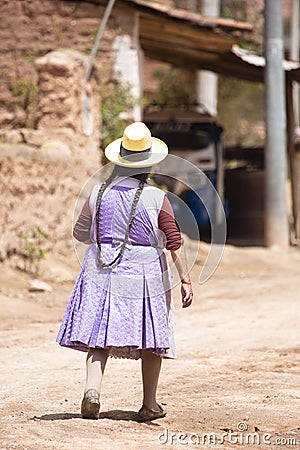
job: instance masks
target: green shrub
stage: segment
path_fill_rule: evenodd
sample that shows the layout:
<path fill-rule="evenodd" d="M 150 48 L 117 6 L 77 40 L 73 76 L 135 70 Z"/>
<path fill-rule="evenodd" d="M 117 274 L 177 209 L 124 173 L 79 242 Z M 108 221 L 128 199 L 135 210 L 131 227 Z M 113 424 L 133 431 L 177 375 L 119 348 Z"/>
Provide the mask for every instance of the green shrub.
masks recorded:
<path fill-rule="evenodd" d="M 128 84 L 124 85 L 117 81 L 109 86 L 102 86 L 100 89 L 101 103 L 102 123 L 101 134 L 102 146 L 105 147 L 113 140 L 122 136 L 124 128 L 127 124 L 126 116 L 135 105 L 137 105 L 137 101 L 133 96 L 131 92 L 131 86 Z M 121 116 L 122 114 L 126 117 L 125 118 Z"/>
<path fill-rule="evenodd" d="M 153 72 L 153 78 L 159 82 L 157 92 L 149 99 L 150 104 L 152 102 L 161 105 L 168 105 L 189 104 L 195 103 L 196 99 L 195 75 L 183 70 L 179 69 L 164 67 L 160 67 Z"/>
<path fill-rule="evenodd" d="M 30 79 L 26 77 L 17 77 L 13 85 L 12 84 L 11 90 L 15 96 L 19 97 L 21 105 L 25 112 L 25 117 L 24 122 L 22 125 L 27 128 L 35 128 L 37 121 L 37 115 L 38 93 L 38 88 L 37 84 Z"/>
<path fill-rule="evenodd" d="M 24 242 L 24 246 L 21 253 L 25 264 L 23 269 L 27 272 L 38 274 L 40 270 L 40 263 L 42 259 L 46 258 L 47 254 L 45 250 L 42 247 L 43 241 L 49 236 L 44 232 L 37 226 L 25 232 L 23 236 Z"/>
<path fill-rule="evenodd" d="M 262 133 L 263 129 L 264 111 L 264 87 L 262 83 L 253 83 L 246 81 L 228 77 L 218 76 L 218 119 L 224 128 L 226 139 L 226 145 L 257 146 L 263 145 L 264 137 Z"/>

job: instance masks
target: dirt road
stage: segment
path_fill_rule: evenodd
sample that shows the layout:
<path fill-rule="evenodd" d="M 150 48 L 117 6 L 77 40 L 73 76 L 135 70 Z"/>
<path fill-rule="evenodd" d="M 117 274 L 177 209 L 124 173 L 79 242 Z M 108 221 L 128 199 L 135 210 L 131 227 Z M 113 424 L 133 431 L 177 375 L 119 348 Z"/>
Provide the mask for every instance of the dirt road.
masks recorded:
<path fill-rule="evenodd" d="M 57 259 L 42 277 L 54 287 L 52 293 L 28 293 L 29 275 L 3 267 L 0 276 L 1 289 L 0 334 L 1 367 L 0 372 L 1 392 L 0 449 L 72 449 L 76 450 L 101 449 L 219 448 L 223 450 L 237 448 L 250 449 L 300 448 L 300 258 L 300 251 L 292 249 L 288 252 L 258 248 L 236 248 L 228 246 L 218 270 L 208 282 L 201 286 L 197 284 L 201 261 L 201 257 L 193 269 L 195 300 L 191 309 L 182 310 L 179 301 L 179 290 L 175 287 L 177 360 L 164 362 L 159 389 L 159 399 L 168 411 L 167 417 L 149 424 L 139 423 L 136 414 L 141 402 L 140 362 L 109 359 L 104 380 L 100 421 L 83 420 L 80 416 L 80 404 L 83 386 L 85 354 L 61 348 L 55 343 L 56 333 L 78 269 L 74 261 L 68 265 Z"/>

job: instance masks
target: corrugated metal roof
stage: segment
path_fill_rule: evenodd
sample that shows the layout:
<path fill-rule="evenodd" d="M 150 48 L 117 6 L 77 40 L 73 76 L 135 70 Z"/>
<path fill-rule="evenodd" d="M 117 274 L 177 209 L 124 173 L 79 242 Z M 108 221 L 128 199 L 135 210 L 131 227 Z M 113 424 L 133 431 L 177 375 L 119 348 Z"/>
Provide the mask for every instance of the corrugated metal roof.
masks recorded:
<path fill-rule="evenodd" d="M 154 1 L 138 0 L 122 0 L 122 2 L 130 5 L 141 11 L 141 12 L 162 17 L 168 17 L 171 19 L 210 29 L 216 29 L 218 28 L 229 32 L 233 31 L 250 32 L 254 29 L 250 23 L 237 21 L 236 20 L 219 17 L 206 17 L 196 12 L 184 9 L 175 8 L 171 6 Z"/>
<path fill-rule="evenodd" d="M 265 59 L 264 57 L 254 53 L 241 48 L 237 45 L 233 45 L 232 50 L 232 52 L 242 60 L 248 63 L 248 64 L 263 67 L 265 66 Z M 296 70 L 300 68 L 300 66 L 299 62 L 293 61 L 284 60 L 283 62 L 283 66 L 286 71 Z"/>
<path fill-rule="evenodd" d="M 250 24 L 222 18 L 209 18 L 193 12 L 178 9 L 152 1 L 138 0 L 120 0 L 125 5 L 130 6 L 139 11 L 140 21 L 139 29 L 141 46 L 146 56 L 192 70 L 204 69 L 228 76 L 256 82 L 263 82 L 265 62 L 264 57 L 243 49 L 239 45 L 242 32 L 248 32 L 253 29 Z M 300 63 L 292 61 L 284 61 L 283 65 L 288 79 L 300 82 Z"/>
<path fill-rule="evenodd" d="M 256 75 L 258 79 L 253 81 L 263 81 L 263 75 L 265 64 L 265 57 L 258 55 L 253 52 L 243 49 L 237 45 L 233 45 L 231 50 L 232 54 L 236 56 L 242 65 L 243 62 L 249 69 L 249 71 L 253 71 L 254 68 L 260 68 L 259 74 L 256 70 Z M 289 73 L 289 77 L 296 81 L 300 81 L 300 63 L 296 61 L 283 60 L 283 67 L 285 71 Z"/>

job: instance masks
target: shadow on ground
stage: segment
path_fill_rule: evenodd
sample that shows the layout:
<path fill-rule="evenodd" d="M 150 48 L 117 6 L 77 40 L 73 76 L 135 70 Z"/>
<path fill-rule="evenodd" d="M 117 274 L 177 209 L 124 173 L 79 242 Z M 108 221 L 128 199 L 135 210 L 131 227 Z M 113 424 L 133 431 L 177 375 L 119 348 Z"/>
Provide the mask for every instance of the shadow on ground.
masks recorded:
<path fill-rule="evenodd" d="M 135 411 L 117 410 L 113 410 L 109 411 L 100 413 L 99 419 L 108 419 L 116 421 L 125 421 L 144 422 Z M 47 414 L 40 416 L 35 416 L 30 419 L 33 420 L 40 420 L 47 421 L 64 420 L 77 419 L 88 420 L 82 418 L 81 414 L 75 413 L 55 413 L 51 414 Z M 149 421 L 145 423 L 151 423 Z M 155 425 L 159 424 L 152 424 Z"/>

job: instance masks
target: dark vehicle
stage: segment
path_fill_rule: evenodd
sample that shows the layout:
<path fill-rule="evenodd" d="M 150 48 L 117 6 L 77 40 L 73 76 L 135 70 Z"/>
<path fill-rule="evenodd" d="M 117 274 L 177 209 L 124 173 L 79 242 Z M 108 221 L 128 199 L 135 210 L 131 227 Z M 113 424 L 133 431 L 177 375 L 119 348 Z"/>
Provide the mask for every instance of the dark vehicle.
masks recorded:
<path fill-rule="evenodd" d="M 182 199 L 188 206 L 192 212 L 200 230 L 209 230 L 211 225 L 211 220 L 218 220 L 218 209 L 220 209 L 220 203 L 217 199 L 216 190 L 224 205 L 224 171 L 223 167 L 222 130 L 214 118 L 191 110 L 157 109 L 153 109 L 145 112 L 144 120 L 153 135 L 161 139 L 167 143 L 171 154 L 178 156 L 191 163 L 180 165 L 176 160 L 172 163 L 178 167 L 170 168 L 180 181 L 174 181 L 163 180 L 169 190 Z M 176 218 L 179 223 L 184 213 L 181 201 L 176 201 L 176 197 L 171 195 L 170 199 L 174 209 Z M 207 177 L 199 177 L 199 172 L 194 167 L 201 169 Z M 215 189 L 213 189 L 207 178 L 209 179 Z M 189 188 L 185 183 L 189 184 L 193 189 Z"/>

